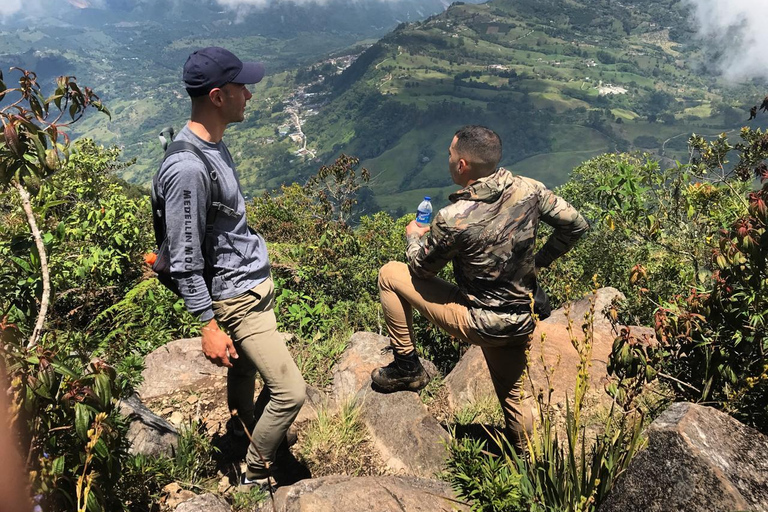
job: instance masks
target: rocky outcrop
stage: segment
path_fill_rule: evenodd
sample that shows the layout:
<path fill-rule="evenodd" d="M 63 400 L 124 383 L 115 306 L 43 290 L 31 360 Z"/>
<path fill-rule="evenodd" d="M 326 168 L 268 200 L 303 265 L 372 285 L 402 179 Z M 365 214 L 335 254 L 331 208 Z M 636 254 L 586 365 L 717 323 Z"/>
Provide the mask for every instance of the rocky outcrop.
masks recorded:
<path fill-rule="evenodd" d="M 389 469 L 406 474 L 430 478 L 443 469 L 447 455 L 445 444 L 449 439 L 449 435 L 429 412 L 416 393 L 408 391 L 386 394 L 364 389 L 358 394 L 356 402 L 361 408 L 360 418 L 366 426 L 374 445 Z"/>
<path fill-rule="evenodd" d="M 129 423 L 127 438 L 130 444 L 130 453 L 147 455 L 151 456 L 164 455 L 172 456 L 178 444 L 178 433 L 174 426 L 166 420 L 150 411 L 135 394 L 130 397 L 121 401 L 118 406 L 120 413 L 128 419 Z"/>
<path fill-rule="evenodd" d="M 565 411 L 566 396 L 572 396 L 578 370 L 579 356 L 572 343 L 570 334 L 565 324 L 548 324 L 540 323 L 533 336 L 529 356 L 529 366 L 530 382 L 526 382 L 527 396 L 534 397 L 542 393 L 545 399 L 549 384 L 552 388 L 552 405 Z M 445 383 L 449 407 L 454 411 L 486 397 L 496 397 L 481 347 L 471 346 L 461 360 L 446 378 Z M 614 336 L 603 331 L 595 330 L 590 361 L 591 400 L 596 403 L 602 402 L 608 406 L 610 399 L 603 390 L 608 377 L 607 372 L 607 364 L 613 342 Z M 547 375 L 544 364 L 553 371 L 547 383 Z M 579 329 L 575 333 L 584 336 Z"/>
<path fill-rule="evenodd" d="M 203 494 L 182 503 L 176 508 L 176 512 L 231 512 L 231 508 L 225 500 L 212 494 Z"/>
<path fill-rule="evenodd" d="M 370 512 L 437 512 L 468 511 L 469 507 L 456 500 L 450 486 L 444 482 L 411 477 L 388 476 L 382 477 L 362 477 L 334 476 L 302 481 L 292 486 L 278 489 L 275 496 L 276 512 Z M 268 500 L 258 509 L 264 512 L 272 511 L 272 505 Z"/>
<path fill-rule="evenodd" d="M 138 391 L 140 396 L 144 400 L 175 393 L 181 390 L 203 387 L 212 384 L 212 381 L 226 376 L 227 368 L 216 366 L 206 359 L 202 352 L 200 338 L 192 338 L 173 341 L 155 350 L 145 357 L 145 369 L 142 373 L 143 381 Z"/>
<path fill-rule="evenodd" d="M 768 437 L 742 424 L 724 413 L 711 408 L 687 403 L 675 403 L 655 420 L 648 429 L 648 447 L 637 455 L 625 473 L 617 482 L 598 512 L 703 512 L 768 511 Z"/>
<path fill-rule="evenodd" d="M 618 301 L 622 301 L 626 299 L 625 295 L 620 291 L 612 287 L 604 287 L 597 290 L 594 299 L 594 326 L 596 330 L 602 330 L 610 333 L 612 326 L 609 315 L 609 309 L 614 300 Z M 585 315 L 589 310 L 593 299 L 592 294 L 588 295 L 570 304 L 570 311 L 567 318 L 566 314 L 566 308 L 562 307 L 553 311 L 550 317 L 541 322 L 545 324 L 566 324 L 568 316 L 573 322 L 576 329 L 580 331 L 580 327 L 584 320 Z"/>

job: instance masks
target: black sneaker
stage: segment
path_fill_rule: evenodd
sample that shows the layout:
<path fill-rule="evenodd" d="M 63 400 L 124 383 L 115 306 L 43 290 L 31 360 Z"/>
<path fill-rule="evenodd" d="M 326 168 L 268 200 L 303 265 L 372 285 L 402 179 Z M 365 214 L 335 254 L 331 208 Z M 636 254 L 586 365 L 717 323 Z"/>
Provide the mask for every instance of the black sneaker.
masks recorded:
<path fill-rule="evenodd" d="M 421 363 L 415 350 L 407 355 L 400 355 L 394 351 L 394 361 L 385 367 L 374 369 L 371 374 L 374 389 L 387 393 L 401 391 L 418 391 L 424 388 L 431 379 L 421 364 Z"/>
<path fill-rule="evenodd" d="M 275 492 L 277 485 L 273 477 L 271 476 L 258 477 L 252 474 L 250 479 L 249 476 L 249 470 L 241 474 L 240 482 L 237 490 L 240 492 L 248 492 L 252 489 L 257 488 L 266 493 Z"/>

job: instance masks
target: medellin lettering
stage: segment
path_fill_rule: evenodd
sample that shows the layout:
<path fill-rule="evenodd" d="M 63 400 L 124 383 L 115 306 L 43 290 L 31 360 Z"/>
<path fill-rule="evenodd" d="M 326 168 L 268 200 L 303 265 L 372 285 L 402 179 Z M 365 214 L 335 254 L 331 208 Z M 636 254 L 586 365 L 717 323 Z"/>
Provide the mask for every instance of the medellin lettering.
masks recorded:
<path fill-rule="evenodd" d="M 192 195 L 190 190 L 184 190 L 183 193 L 184 202 L 183 200 L 184 220 L 184 231 L 185 243 L 190 244 L 193 242 L 192 224 L 193 221 L 191 213 L 191 201 Z"/>

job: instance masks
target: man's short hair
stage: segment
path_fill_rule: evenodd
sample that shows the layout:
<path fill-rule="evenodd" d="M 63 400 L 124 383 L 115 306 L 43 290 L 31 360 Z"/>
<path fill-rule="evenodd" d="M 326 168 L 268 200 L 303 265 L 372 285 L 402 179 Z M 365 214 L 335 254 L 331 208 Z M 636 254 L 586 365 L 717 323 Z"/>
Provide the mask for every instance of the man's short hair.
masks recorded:
<path fill-rule="evenodd" d="M 496 167 L 500 161 L 502 156 L 502 143 L 499 135 L 492 130 L 486 127 L 477 125 L 467 125 L 458 130 L 455 134 L 456 142 L 454 148 L 458 155 L 466 160 L 472 165 L 484 168 Z"/>

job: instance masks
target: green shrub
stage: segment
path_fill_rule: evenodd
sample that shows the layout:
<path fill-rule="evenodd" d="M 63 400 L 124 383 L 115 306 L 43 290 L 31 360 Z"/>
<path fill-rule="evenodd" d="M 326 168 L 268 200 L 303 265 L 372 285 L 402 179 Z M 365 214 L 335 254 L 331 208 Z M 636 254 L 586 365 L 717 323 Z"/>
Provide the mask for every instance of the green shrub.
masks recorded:
<path fill-rule="evenodd" d="M 31 479 L 32 495 L 40 495 L 44 510 L 56 511 L 75 510 L 81 511 L 120 510 L 121 506 L 115 492 L 120 483 L 122 462 L 126 456 L 125 428 L 115 408 L 115 401 L 121 397 L 121 390 L 115 370 L 100 360 L 48 351 L 39 346 L 32 350 L 26 349 L 20 332 L 11 325 L 3 324 L 0 328 L 2 339 L 0 358 L 7 365 L 5 370 L 11 381 L 11 402 L 10 419 L 20 433 Z"/>

